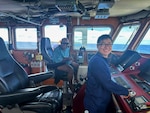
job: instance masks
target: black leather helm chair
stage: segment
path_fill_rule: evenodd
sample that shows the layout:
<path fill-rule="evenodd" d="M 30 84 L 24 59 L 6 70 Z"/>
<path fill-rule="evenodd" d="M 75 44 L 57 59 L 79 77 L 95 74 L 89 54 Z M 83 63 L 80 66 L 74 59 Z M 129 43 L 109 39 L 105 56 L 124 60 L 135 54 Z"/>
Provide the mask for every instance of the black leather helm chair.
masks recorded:
<path fill-rule="evenodd" d="M 2 38 L 0 38 L 0 107 L 1 111 L 0 112 L 5 113 L 6 109 L 9 109 L 11 113 L 13 109 L 18 109 L 19 111 L 23 111 L 23 113 L 26 113 L 26 111 L 30 111 L 35 113 L 57 113 L 61 111 L 62 103 L 62 91 L 58 88 L 56 86 L 44 85 L 37 86 L 36 84 L 42 82 L 42 81 L 47 79 L 53 77 L 54 74 L 51 72 L 45 72 L 34 74 L 28 75 L 18 62 L 14 59 L 7 49 L 4 42 Z M 31 84 L 32 82 L 32 88 L 31 86 L 30 82 Z"/>

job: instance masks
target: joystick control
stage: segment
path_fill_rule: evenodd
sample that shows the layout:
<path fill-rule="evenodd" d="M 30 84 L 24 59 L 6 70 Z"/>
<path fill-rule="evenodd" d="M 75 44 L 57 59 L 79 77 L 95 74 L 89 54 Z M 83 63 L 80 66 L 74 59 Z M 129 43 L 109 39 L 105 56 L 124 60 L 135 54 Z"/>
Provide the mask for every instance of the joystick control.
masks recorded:
<path fill-rule="evenodd" d="M 134 110 L 141 109 L 136 105 L 135 100 L 136 92 L 131 90 L 130 92 L 129 90 L 129 94 L 130 98 L 129 99 L 131 108 Z"/>
<path fill-rule="evenodd" d="M 136 92 L 134 91 L 129 91 L 129 95 L 131 98 L 136 96 Z"/>

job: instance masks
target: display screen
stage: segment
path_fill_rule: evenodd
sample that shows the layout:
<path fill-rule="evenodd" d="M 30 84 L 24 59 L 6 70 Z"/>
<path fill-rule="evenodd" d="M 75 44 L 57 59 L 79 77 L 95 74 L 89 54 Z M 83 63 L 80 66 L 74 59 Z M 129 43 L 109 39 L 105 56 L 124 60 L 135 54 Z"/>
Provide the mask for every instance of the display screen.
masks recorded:
<path fill-rule="evenodd" d="M 140 104 L 144 104 L 146 101 L 146 99 L 142 96 L 138 97 L 135 98 L 135 102 L 138 106 Z"/>
<path fill-rule="evenodd" d="M 124 78 L 120 76 L 116 77 L 112 77 L 112 80 L 116 83 L 126 88 L 130 89 L 131 87 L 130 86 Z"/>

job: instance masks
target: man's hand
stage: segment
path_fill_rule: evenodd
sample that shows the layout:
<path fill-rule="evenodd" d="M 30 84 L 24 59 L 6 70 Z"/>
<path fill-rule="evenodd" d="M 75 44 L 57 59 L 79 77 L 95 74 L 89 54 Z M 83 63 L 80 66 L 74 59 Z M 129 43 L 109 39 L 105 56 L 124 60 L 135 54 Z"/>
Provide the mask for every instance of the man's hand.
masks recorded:
<path fill-rule="evenodd" d="M 72 59 L 70 57 L 66 57 L 62 60 L 69 61 Z"/>
<path fill-rule="evenodd" d="M 129 92 L 130 93 L 126 96 L 124 96 L 122 97 L 126 99 L 136 96 L 136 92 L 130 89 Z"/>
<path fill-rule="evenodd" d="M 122 97 L 126 99 L 130 98 L 130 95 L 126 95 L 128 96 L 124 96 Z"/>
<path fill-rule="evenodd" d="M 62 62 L 66 62 L 71 61 L 71 58 L 69 57 L 65 57 Z"/>

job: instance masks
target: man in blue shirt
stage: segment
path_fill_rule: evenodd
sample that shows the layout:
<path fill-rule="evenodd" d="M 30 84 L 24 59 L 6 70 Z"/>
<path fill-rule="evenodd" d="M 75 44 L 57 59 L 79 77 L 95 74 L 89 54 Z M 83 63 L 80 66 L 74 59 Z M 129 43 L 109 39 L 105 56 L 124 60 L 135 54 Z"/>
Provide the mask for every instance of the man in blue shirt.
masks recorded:
<path fill-rule="evenodd" d="M 109 69 L 108 61 L 107 59 L 112 50 L 112 40 L 110 36 L 108 35 L 103 35 L 98 38 L 97 43 L 98 52 L 91 58 L 88 66 L 88 70 L 86 87 L 84 100 L 84 104 L 85 110 L 88 110 L 89 112 L 90 113 L 106 113 L 106 111 L 107 107 L 110 102 L 112 97 L 112 93 L 120 95 L 125 95 L 127 98 L 129 93 L 127 89 L 115 83 L 111 80 L 111 75 Z"/>
<path fill-rule="evenodd" d="M 61 44 L 57 46 L 54 50 L 53 57 L 53 61 L 56 63 L 61 62 L 65 62 L 65 64 L 61 66 L 60 66 L 56 69 L 67 72 L 69 82 L 70 88 L 73 92 L 74 89 L 72 84 L 73 74 L 74 76 L 74 81 L 78 82 L 76 81 L 78 81 L 77 78 L 77 72 L 79 65 L 75 62 L 73 60 L 70 55 L 69 40 L 67 38 L 63 38 L 61 41 Z"/>

